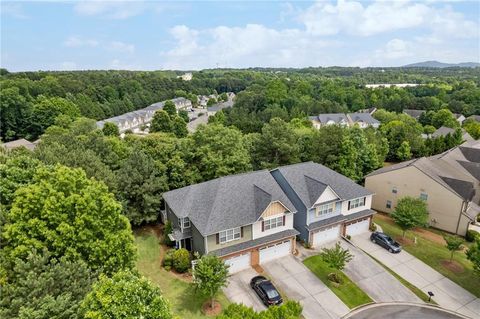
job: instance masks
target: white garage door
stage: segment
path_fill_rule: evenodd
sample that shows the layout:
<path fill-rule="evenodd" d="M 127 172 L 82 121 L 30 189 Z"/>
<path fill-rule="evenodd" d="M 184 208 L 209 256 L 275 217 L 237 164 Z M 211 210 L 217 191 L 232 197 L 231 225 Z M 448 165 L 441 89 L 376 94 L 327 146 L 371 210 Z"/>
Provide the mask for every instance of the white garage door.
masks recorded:
<path fill-rule="evenodd" d="M 259 258 L 259 263 L 263 263 L 274 259 L 288 255 L 291 251 L 291 242 L 292 241 L 288 240 L 283 242 L 265 247 L 260 249 Z"/>
<path fill-rule="evenodd" d="M 352 236 L 360 234 L 368 231 L 369 229 L 369 219 L 364 219 L 351 224 L 346 227 L 346 234 Z"/>
<path fill-rule="evenodd" d="M 338 239 L 340 232 L 340 225 L 335 225 L 321 230 L 316 233 L 313 234 L 313 246 L 318 246 Z"/>
<path fill-rule="evenodd" d="M 229 273 L 233 273 L 246 269 L 250 267 L 250 252 L 244 254 L 236 256 L 231 258 L 225 259 L 225 264 L 229 265 Z"/>

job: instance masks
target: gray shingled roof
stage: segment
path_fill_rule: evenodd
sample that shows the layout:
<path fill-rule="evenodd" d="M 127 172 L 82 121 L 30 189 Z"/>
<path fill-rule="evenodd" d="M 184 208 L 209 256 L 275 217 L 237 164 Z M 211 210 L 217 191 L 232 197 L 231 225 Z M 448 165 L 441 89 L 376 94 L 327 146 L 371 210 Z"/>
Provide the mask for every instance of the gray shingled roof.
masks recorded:
<path fill-rule="evenodd" d="M 279 201 L 291 211 L 295 213 L 295 208 L 276 182 L 267 169 L 253 172 L 228 176 L 170 191 L 163 194 L 163 198 L 178 217 L 188 217 L 202 235 L 206 236 L 230 228 L 252 224 L 260 218 L 261 214 L 272 201 Z"/>
<path fill-rule="evenodd" d="M 373 117 L 370 113 L 349 113 L 347 114 L 353 122 L 361 122 L 359 121 L 366 123 L 370 125 L 376 124 L 380 124 L 380 122 L 374 118 Z"/>
<path fill-rule="evenodd" d="M 297 235 L 300 233 L 294 229 L 288 229 L 281 232 L 274 233 L 274 234 L 258 238 L 254 240 L 251 240 L 234 245 L 219 249 L 211 252 L 211 254 L 219 256 L 223 256 L 238 252 L 244 250 L 253 248 L 273 241 L 292 237 Z"/>
<path fill-rule="evenodd" d="M 407 109 L 404 109 L 403 112 L 404 113 L 418 120 L 421 115 L 427 111 L 423 110 Z"/>
<path fill-rule="evenodd" d="M 325 188 L 321 185 L 327 185 L 343 200 L 347 200 L 362 197 L 373 193 L 357 184 L 348 178 L 322 165 L 312 162 L 306 162 L 277 168 L 277 169 L 284 177 L 298 196 L 304 205 L 308 208 L 313 206 L 315 202 L 323 192 Z"/>
<path fill-rule="evenodd" d="M 348 119 L 346 115 L 342 113 L 327 113 L 325 114 L 319 114 L 317 117 L 318 121 L 325 124 L 329 122 L 329 121 L 333 121 L 337 124 L 339 124 L 342 120 L 348 123 Z"/>
<path fill-rule="evenodd" d="M 341 215 L 332 216 L 334 217 L 324 219 L 310 224 L 306 226 L 307 230 L 309 230 L 309 231 L 324 227 L 331 225 L 337 224 L 339 223 L 347 220 L 346 216 L 339 214 Z"/>

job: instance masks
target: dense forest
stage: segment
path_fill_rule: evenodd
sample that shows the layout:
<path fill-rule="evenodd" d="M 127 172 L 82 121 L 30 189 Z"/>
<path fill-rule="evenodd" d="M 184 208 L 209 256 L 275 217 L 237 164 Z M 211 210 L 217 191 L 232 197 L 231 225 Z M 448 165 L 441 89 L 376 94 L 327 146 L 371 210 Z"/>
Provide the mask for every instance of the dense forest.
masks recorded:
<path fill-rule="evenodd" d="M 167 305 L 156 287 L 140 278 L 135 270 L 136 253 L 131 227 L 158 221 L 162 192 L 226 175 L 306 161 L 321 163 L 359 182 L 370 172 L 382 166 L 385 161 L 397 161 L 439 153 L 462 142 L 462 130 L 452 113 L 480 114 L 480 69 L 393 69 L 320 68 L 298 70 L 280 69 L 210 70 L 195 72 L 192 82 L 175 78 L 180 72 L 150 72 L 104 71 L 8 73 L 5 69 L 1 71 L 0 109 L 2 142 L 22 138 L 41 140 L 35 150 L 17 149 L 8 152 L 0 148 L 0 188 L 1 222 L 0 279 L 2 294 L 0 301 L 0 318 L 96 318 L 101 296 L 110 290 L 120 294 L 127 287 L 152 300 L 159 317 L 172 318 Z M 177 114 L 159 111 L 156 119 L 172 119 L 172 125 L 165 127 L 165 120 L 157 120 L 155 132 L 144 137 L 128 133 L 123 139 L 111 124 L 97 130 L 95 121 L 178 96 L 194 99 L 194 95 L 229 91 L 238 93 L 233 107 L 210 117 L 208 125 L 200 126 L 196 132 L 188 134 Z M 332 126 L 314 129 L 306 116 L 326 112 L 351 112 L 371 107 L 380 109 L 373 115 L 382 123 L 379 129 Z M 365 89 L 364 83 L 388 83 L 409 82 L 426 84 L 411 88 Z M 443 137 L 424 139 L 421 134 L 429 134 L 441 126 L 454 127 L 456 133 Z M 401 112 L 405 108 L 429 110 L 418 121 Z M 463 128 L 478 139 L 480 130 L 476 121 L 468 120 Z"/>

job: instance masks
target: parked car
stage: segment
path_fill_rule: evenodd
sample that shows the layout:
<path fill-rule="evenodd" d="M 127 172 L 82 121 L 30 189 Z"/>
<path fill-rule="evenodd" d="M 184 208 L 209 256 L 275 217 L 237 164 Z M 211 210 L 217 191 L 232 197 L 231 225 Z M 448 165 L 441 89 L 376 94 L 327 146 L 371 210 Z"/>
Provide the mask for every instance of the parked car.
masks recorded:
<path fill-rule="evenodd" d="M 386 234 L 381 232 L 373 232 L 370 237 L 371 241 L 388 250 L 389 252 L 394 253 L 399 253 L 402 249 L 401 245 Z"/>
<path fill-rule="evenodd" d="M 250 285 L 254 291 L 255 291 L 262 301 L 267 307 L 273 305 L 278 305 L 282 304 L 283 300 L 281 296 L 273 284 L 268 279 L 263 276 L 257 276 L 251 279 Z"/>

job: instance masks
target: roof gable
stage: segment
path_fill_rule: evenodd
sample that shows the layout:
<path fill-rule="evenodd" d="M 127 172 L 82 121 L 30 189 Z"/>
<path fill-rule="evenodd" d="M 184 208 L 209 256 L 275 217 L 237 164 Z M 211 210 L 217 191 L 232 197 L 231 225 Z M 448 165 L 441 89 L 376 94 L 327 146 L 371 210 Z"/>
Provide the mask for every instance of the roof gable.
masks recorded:
<path fill-rule="evenodd" d="M 323 193 L 321 194 L 315 202 L 313 206 L 323 203 L 335 200 L 339 200 L 340 199 L 339 197 L 333 190 L 330 186 L 327 186 Z"/>

